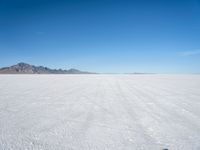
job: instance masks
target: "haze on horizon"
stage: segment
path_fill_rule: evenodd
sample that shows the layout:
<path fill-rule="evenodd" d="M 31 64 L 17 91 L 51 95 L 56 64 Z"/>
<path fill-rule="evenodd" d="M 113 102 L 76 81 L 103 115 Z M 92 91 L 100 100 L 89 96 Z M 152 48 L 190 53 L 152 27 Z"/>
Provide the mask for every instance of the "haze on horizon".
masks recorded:
<path fill-rule="evenodd" d="M 117 73 L 140 72 L 163 73 L 200 73 L 200 0 L 166 0 L 162 1 L 156 0 L 101 0 L 97 1 L 91 0 L 7 0 L 0 0 L 0 67 L 9 66 L 20 62 L 24 62 L 36 65 L 41 65 L 53 68 L 64 68 L 62 69 L 73 68 L 102 73 Z"/>

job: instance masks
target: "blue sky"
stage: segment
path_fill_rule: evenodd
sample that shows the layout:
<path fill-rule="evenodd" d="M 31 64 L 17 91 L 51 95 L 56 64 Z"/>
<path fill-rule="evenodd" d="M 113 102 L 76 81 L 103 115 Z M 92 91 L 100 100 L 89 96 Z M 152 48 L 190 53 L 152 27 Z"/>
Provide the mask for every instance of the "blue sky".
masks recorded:
<path fill-rule="evenodd" d="M 65 69 L 72 68 L 77 68 L 83 70 L 110 73 L 144 72 L 167 73 L 200 73 L 200 0 L 104 0 L 25 0 L 0 0 L 0 67 L 11 65 L 20 62 L 25 62 L 36 65 L 42 65 L 54 68 L 61 68 Z"/>

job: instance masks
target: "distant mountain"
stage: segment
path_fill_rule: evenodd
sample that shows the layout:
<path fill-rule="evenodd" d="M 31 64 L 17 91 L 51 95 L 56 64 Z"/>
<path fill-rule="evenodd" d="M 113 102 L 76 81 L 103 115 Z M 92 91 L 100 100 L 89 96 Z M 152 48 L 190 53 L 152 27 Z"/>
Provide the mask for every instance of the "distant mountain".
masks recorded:
<path fill-rule="evenodd" d="M 94 73 L 82 71 L 75 69 L 64 70 L 60 69 L 51 69 L 46 67 L 40 66 L 36 66 L 25 63 L 21 62 L 23 63 L 19 63 L 15 65 L 8 67 L 0 68 L 0 74 L 94 74 Z"/>

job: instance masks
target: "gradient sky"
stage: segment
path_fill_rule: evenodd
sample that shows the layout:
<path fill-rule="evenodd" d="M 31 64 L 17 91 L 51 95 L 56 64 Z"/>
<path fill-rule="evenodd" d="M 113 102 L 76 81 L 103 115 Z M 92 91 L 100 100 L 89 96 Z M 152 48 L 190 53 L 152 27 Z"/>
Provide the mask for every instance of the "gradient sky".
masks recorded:
<path fill-rule="evenodd" d="M 21 62 L 25 62 L 36 65 L 42 65 L 53 68 L 61 68 L 66 69 L 71 68 L 75 68 L 83 70 L 107 73 L 147 72 L 162 73 L 200 73 L 200 0 L 64 0 L 0 0 L 0 67 L 7 66 Z"/>

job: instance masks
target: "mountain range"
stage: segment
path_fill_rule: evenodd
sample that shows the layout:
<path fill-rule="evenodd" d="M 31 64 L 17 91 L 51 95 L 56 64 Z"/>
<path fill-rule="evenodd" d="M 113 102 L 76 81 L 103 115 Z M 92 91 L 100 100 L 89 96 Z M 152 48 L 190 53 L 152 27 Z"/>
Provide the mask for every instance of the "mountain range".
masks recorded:
<path fill-rule="evenodd" d="M 11 67 L 6 67 L 0 68 L 0 74 L 96 74 L 91 72 L 82 71 L 75 69 L 64 70 L 62 69 L 52 69 L 47 67 L 41 66 L 36 66 L 21 62 L 22 63 L 19 63 L 15 65 L 9 66 Z"/>

